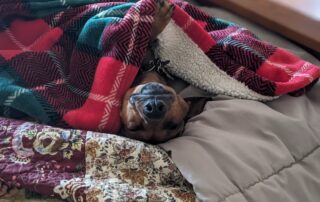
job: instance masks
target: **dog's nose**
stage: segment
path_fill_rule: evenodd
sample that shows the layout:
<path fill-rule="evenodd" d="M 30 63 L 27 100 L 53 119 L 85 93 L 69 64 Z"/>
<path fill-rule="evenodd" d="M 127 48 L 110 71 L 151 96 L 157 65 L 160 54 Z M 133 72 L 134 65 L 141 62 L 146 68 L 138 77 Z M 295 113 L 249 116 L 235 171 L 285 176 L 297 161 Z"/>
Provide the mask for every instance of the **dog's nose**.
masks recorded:
<path fill-rule="evenodd" d="M 136 106 L 139 112 L 145 116 L 145 118 L 152 119 L 160 119 L 164 117 L 167 112 L 171 107 L 171 105 L 175 99 L 174 94 L 168 90 L 166 90 L 166 87 L 162 84 L 160 84 L 155 82 L 151 82 L 144 85 L 141 90 L 140 93 L 132 94 L 130 97 L 129 101 L 132 105 Z"/>
<path fill-rule="evenodd" d="M 143 110 L 144 115 L 148 118 L 153 119 L 158 119 L 163 118 L 167 111 L 167 108 L 165 102 L 161 100 L 153 99 L 149 99 L 144 103 Z"/>
<path fill-rule="evenodd" d="M 146 94 L 150 95 L 155 94 L 163 94 L 168 93 L 163 87 L 161 84 L 155 82 L 151 82 L 147 84 L 141 89 L 141 94 Z"/>

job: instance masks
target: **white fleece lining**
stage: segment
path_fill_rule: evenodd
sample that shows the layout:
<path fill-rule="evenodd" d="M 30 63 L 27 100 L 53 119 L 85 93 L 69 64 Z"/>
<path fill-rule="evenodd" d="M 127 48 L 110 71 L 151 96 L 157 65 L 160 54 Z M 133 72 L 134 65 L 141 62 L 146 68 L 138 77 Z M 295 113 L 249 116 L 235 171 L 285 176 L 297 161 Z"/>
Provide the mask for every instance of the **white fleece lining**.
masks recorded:
<path fill-rule="evenodd" d="M 249 89 L 246 85 L 231 77 L 225 72 L 219 69 L 192 40 L 172 19 L 164 30 L 159 36 L 159 46 L 157 51 L 161 59 L 166 60 L 170 60 L 169 67 L 167 69 L 170 73 L 198 87 L 211 93 L 222 94 L 238 98 L 255 100 L 266 101 L 272 100 L 278 97 L 265 96 L 257 93 Z"/>

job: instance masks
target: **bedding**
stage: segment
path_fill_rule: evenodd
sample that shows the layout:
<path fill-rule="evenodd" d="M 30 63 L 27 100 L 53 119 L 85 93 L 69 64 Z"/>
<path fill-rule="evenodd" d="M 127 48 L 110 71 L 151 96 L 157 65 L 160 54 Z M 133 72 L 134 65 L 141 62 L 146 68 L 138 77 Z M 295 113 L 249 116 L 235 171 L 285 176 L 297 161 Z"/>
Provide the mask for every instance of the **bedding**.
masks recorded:
<path fill-rule="evenodd" d="M 228 97 L 218 96 L 206 105 L 204 112 L 187 122 L 184 135 L 161 145 L 166 150 L 172 150 L 172 158 L 185 177 L 193 186 L 198 198 L 203 201 L 218 202 L 262 202 L 277 201 L 286 202 L 319 201 L 320 177 L 320 128 L 319 124 L 320 116 L 320 83 L 317 83 L 314 89 L 305 95 L 298 98 L 294 98 L 290 96 L 285 96 L 266 104 L 254 101 L 235 99 Z"/>
<path fill-rule="evenodd" d="M 37 0 L 15 0 L 2 2 L 0 6 L 0 39 L 1 43 L 0 58 L 0 95 L 0 115 L 17 119 L 27 115 L 42 123 L 58 126 L 113 133 L 118 133 L 120 126 L 120 108 L 123 95 L 132 83 L 138 71 L 149 41 L 156 4 L 156 0 L 124 1 L 97 0 L 65 1 L 56 0 L 41 2 Z M 320 76 L 320 72 L 318 67 L 297 57 L 286 50 L 262 41 L 248 30 L 221 19 L 209 16 L 195 7 L 183 1 L 174 1 L 175 8 L 170 22 L 160 38 L 159 53 L 161 59 L 171 61 L 169 72 L 208 92 L 230 95 L 235 97 L 265 101 L 274 99 L 283 94 L 296 91 L 312 85 Z"/>
<path fill-rule="evenodd" d="M 320 152 L 319 148 L 320 142 L 320 83 L 318 82 L 311 91 L 300 97 L 294 97 L 287 95 L 283 96 L 276 100 L 265 103 L 249 100 L 243 100 L 221 95 L 213 97 L 213 101 L 207 103 L 204 112 L 190 120 L 187 124 L 184 135 L 161 145 L 164 149 L 172 151 L 172 158 L 182 173 L 193 186 L 198 198 L 202 201 L 215 202 L 286 202 L 319 201 L 320 197 L 319 191 L 320 187 Z M 269 41 L 278 46 L 284 47 L 302 58 L 320 66 L 320 61 L 313 57 L 304 50 L 291 42 L 245 19 L 219 8 L 200 7 L 207 13 L 236 23 L 251 30 L 264 40 Z M 180 92 L 186 96 L 191 96 L 196 90 L 192 87 L 188 87 Z M 198 97 L 202 94 L 193 94 Z"/>
<path fill-rule="evenodd" d="M 156 146 L 148 145 L 144 143 L 114 135 L 83 131 L 62 129 L 28 122 L 0 118 L 0 190 L 9 190 L 13 188 L 22 188 L 48 197 L 76 201 L 191 201 L 195 201 L 195 195 L 190 184 L 186 181 L 165 151 Z"/>
<path fill-rule="evenodd" d="M 106 194 L 113 190 L 100 188 L 110 181 L 114 180 L 125 187 L 129 191 L 136 188 L 131 182 L 141 179 L 138 171 L 134 168 L 129 174 L 117 169 L 111 170 L 108 161 L 123 161 L 118 166 L 124 167 L 127 171 L 132 169 L 132 164 L 137 166 L 141 160 L 154 164 L 154 168 L 148 168 L 144 183 L 148 183 L 150 178 L 160 180 L 153 190 L 145 184 L 141 185 L 138 192 L 131 192 L 125 196 L 128 200 L 132 197 L 142 196 L 142 202 L 147 196 L 157 197 L 152 193 L 164 190 L 164 199 L 171 196 L 180 201 L 194 200 L 194 194 L 187 181 L 191 183 L 197 198 L 201 201 L 226 201 L 230 202 L 255 201 L 318 201 L 320 185 L 319 140 L 320 85 L 316 83 L 313 89 L 302 96 L 297 98 L 285 95 L 271 102 L 263 103 L 251 100 L 244 100 L 221 95 L 213 97 L 214 101 L 208 103 L 204 112 L 190 120 L 183 135 L 160 146 L 172 154 L 172 161 L 168 158 L 167 153 L 157 147 L 111 135 L 77 130 L 69 130 L 31 123 L 1 118 L 3 125 L 0 133 L 2 137 L 21 137 L 24 143 L 13 146 L 8 143 L 6 138 L 1 138 L 1 151 L 10 151 L 1 153 L 2 163 L 0 169 L 5 169 L 10 161 L 13 169 L 18 163 L 20 170 L 6 170 L 8 175 L 0 174 L 2 190 L 9 186 L 18 185 L 46 195 L 53 195 L 61 198 L 76 199 L 87 195 L 80 191 L 84 187 L 89 188 L 90 192 L 106 200 Z M 319 66 L 319 62 L 305 51 L 285 40 L 236 16 L 219 9 L 207 8 L 201 8 L 211 15 L 232 21 L 257 33 L 264 40 L 285 48 L 307 61 Z M 29 164 L 18 158 L 10 158 L 13 148 L 20 153 L 21 146 L 26 147 L 28 155 L 32 154 L 30 148 L 34 154 L 30 161 L 46 175 L 47 170 L 42 168 L 44 159 L 49 165 L 65 171 L 61 172 L 53 169 L 49 173 L 56 176 L 65 175 L 64 180 L 48 180 L 48 184 L 39 184 L 27 181 L 34 178 L 31 172 L 25 172 L 26 179 L 13 174 L 35 167 L 23 167 Z M 34 144 L 36 138 L 46 134 L 43 129 L 48 133 L 59 131 L 63 134 L 73 134 L 65 137 L 80 137 L 81 149 L 75 145 L 72 150 L 73 140 L 62 146 L 56 154 L 46 148 L 50 143 Z M 180 92 L 186 97 L 199 96 L 208 96 L 208 94 L 192 86 L 188 86 Z M 105 156 L 103 151 L 97 151 L 90 146 L 91 139 L 95 142 L 101 142 L 105 149 L 112 154 L 102 162 L 100 156 Z M 136 149 L 133 158 L 128 154 L 127 145 L 131 145 Z M 88 164 L 88 170 L 81 166 L 77 166 L 82 163 Z M 160 167 L 167 169 L 164 173 L 158 172 Z M 60 161 L 47 161 L 58 157 Z M 29 127 L 38 129 L 32 130 L 28 135 Z M 80 172 L 72 172 L 72 169 L 80 169 Z M 96 152 L 96 161 L 91 157 Z M 151 151 L 145 154 L 144 149 Z M 39 189 L 41 185 L 45 190 Z M 112 168 L 117 164 L 111 164 Z M 0 15 L 6 12 L 1 11 Z"/>

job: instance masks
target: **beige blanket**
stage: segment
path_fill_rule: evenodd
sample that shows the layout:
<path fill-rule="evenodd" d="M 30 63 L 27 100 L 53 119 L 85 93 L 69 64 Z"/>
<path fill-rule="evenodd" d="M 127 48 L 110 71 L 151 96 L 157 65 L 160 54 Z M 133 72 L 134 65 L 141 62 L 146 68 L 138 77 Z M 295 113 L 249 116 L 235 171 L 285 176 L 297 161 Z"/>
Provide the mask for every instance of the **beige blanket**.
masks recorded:
<path fill-rule="evenodd" d="M 318 82 L 315 87 L 305 95 L 300 97 L 284 96 L 277 100 L 266 103 L 236 99 L 220 96 L 214 97 L 214 101 L 207 103 L 203 113 L 190 120 L 183 136 L 162 145 L 166 150 L 171 150 L 173 159 L 187 180 L 193 184 L 196 194 L 200 200 L 214 202 L 243 202 L 247 201 L 262 202 L 303 202 L 308 201 L 313 202 L 320 201 L 320 86 Z M 205 8 L 206 12 L 245 26 L 254 31 L 265 40 L 270 41 L 279 46 L 285 47 L 309 61 L 319 65 L 320 62 L 301 49 L 286 40 L 240 18 L 222 10 Z"/>

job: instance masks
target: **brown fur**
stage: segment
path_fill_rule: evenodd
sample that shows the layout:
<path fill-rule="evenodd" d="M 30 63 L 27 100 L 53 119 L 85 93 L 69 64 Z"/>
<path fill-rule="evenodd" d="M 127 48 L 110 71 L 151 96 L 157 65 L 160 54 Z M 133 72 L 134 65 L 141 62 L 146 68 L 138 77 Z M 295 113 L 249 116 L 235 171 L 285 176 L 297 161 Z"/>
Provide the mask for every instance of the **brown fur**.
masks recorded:
<path fill-rule="evenodd" d="M 129 89 L 125 95 L 122 105 L 121 118 L 123 126 L 123 131 L 126 135 L 128 137 L 148 142 L 163 142 L 175 137 L 183 130 L 184 123 L 184 119 L 189 111 L 189 106 L 182 97 L 177 94 L 173 88 L 166 86 L 163 80 L 159 76 L 156 72 L 151 72 L 144 74 L 141 84 Z M 169 91 L 174 95 L 175 99 L 170 108 L 163 119 L 148 123 L 145 123 L 143 119 L 140 115 L 136 106 L 130 105 L 129 99 L 132 94 L 140 92 L 144 85 L 150 82 L 157 82 L 163 84 L 165 89 Z M 175 123 L 179 126 L 172 130 L 163 127 L 166 122 L 171 122 Z M 139 125 L 143 125 L 143 130 L 133 131 L 130 130 L 134 128 Z"/>

